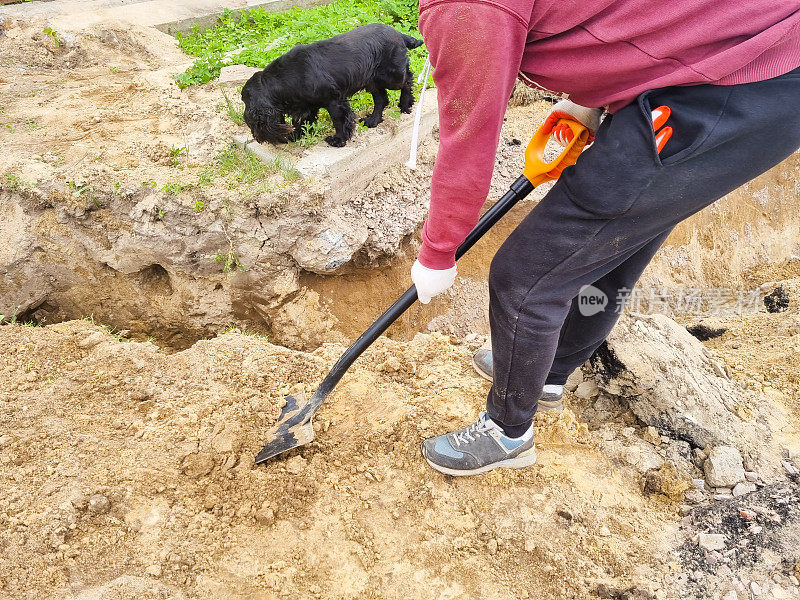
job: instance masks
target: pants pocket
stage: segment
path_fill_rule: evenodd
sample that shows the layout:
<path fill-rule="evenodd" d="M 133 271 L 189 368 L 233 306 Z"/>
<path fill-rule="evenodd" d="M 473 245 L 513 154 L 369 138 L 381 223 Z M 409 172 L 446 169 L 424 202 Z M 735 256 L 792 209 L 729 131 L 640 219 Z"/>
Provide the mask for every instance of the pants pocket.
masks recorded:
<path fill-rule="evenodd" d="M 651 110 L 663 105 L 670 107 L 671 115 L 667 123 L 673 130 L 673 134 L 660 153 L 657 152 L 654 129 L 648 128 L 652 152 L 656 162 L 663 166 L 673 165 L 684 161 L 700 152 L 712 136 L 724 112 L 733 87 L 729 86 L 697 85 L 698 86 L 675 87 L 651 90 L 640 95 L 637 102 L 642 115 L 648 123 L 652 123 Z"/>

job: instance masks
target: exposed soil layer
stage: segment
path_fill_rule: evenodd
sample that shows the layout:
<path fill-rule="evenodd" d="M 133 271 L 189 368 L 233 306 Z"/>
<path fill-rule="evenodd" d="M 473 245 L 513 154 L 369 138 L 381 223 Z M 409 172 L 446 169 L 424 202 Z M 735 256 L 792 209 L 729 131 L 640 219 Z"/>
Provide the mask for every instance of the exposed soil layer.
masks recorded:
<path fill-rule="evenodd" d="M 435 134 L 422 142 L 417 172 L 398 166 L 377 175 L 365 191 L 344 199 L 326 198 L 318 183 L 292 181 L 291 170 L 277 168 L 251 185 L 215 172 L 219 153 L 229 147 L 232 135 L 247 130 L 229 120 L 227 100 L 216 83 L 179 90 L 171 78 L 191 61 L 178 50 L 174 39 L 156 30 L 110 22 L 85 28 L 52 25 L 40 18 L 25 22 L 7 22 L 0 43 L 0 140 L 6 150 L 0 158 L 0 215 L 6 223 L 0 255 L 0 313 L 45 324 L 87 315 L 143 339 L 154 336 L 162 346 L 181 349 L 232 324 L 270 335 L 273 341 L 309 351 L 326 341 L 352 339 L 408 286 L 408 269 L 417 249 L 418 230 L 426 216 L 430 175 L 437 147 Z M 798 154 L 678 227 L 641 280 L 647 288 L 712 287 L 747 288 L 760 270 L 781 261 L 787 268 L 781 280 L 798 274 L 800 219 L 796 210 Z M 445 298 L 413 311 L 388 333 L 403 340 L 426 328 L 459 334 L 487 332 L 487 275 L 492 254 L 546 190 L 536 190 L 461 261 L 459 281 Z M 512 99 L 501 138 L 489 202 L 501 196 L 522 169 L 525 144 L 552 104 L 519 88 Z M 360 132 L 352 144 L 368 144 L 371 132 Z M 225 92 L 235 105 L 237 89 Z M 393 118 L 379 126 L 391 130 Z M 287 162 L 297 150 L 284 151 Z"/>
<path fill-rule="evenodd" d="M 287 393 L 310 393 L 344 348 L 333 343 L 308 354 L 276 346 L 259 337 L 232 332 L 169 355 L 149 343 L 119 341 L 87 321 L 74 321 L 44 327 L 0 326 L 0 353 L 6 358 L 0 390 L 0 488 L 0 598 L 124 598 L 137 597 L 226 599 L 304 597 L 588 598 L 593 597 L 715 598 L 738 585 L 778 586 L 791 598 L 799 596 L 789 577 L 798 546 L 766 544 L 746 560 L 726 555 L 714 566 L 691 546 L 700 526 L 714 530 L 710 515 L 727 507 L 695 508 L 691 522 L 679 523 L 684 491 L 692 487 L 677 441 L 653 434 L 628 411 L 607 409 L 617 400 L 597 392 L 592 373 L 571 377 L 563 413 L 537 416 L 538 464 L 529 469 L 454 480 L 431 471 L 418 453 L 421 439 L 468 423 L 482 406 L 489 384 L 473 371 L 469 357 L 482 341 L 463 342 L 454 336 L 420 335 L 405 343 L 382 338 L 359 360 L 315 418 L 316 441 L 258 468 L 252 462 Z M 787 414 L 779 437 L 791 452 L 800 447 L 797 372 L 798 316 L 791 311 L 712 321 L 729 331 L 705 344 L 737 381 L 763 393 L 763 401 Z M 795 517 L 770 524 L 769 535 L 791 541 L 796 534 Z M 781 481 L 740 502 L 754 504 L 771 494 L 783 503 Z M 714 574 L 711 583 L 698 579 L 697 571 Z"/>
<path fill-rule="evenodd" d="M 420 439 L 474 418 L 489 385 L 470 368 L 468 348 L 440 335 L 420 336 L 405 344 L 381 339 L 346 377 L 316 419 L 318 440 L 287 457 L 256 468 L 252 461 L 287 392 L 312 388 L 343 348 L 333 344 L 308 355 L 272 345 L 261 338 L 232 333 L 167 356 L 148 343 L 120 342 L 83 320 L 40 328 L 0 327 L 0 352 L 7 357 L 0 402 L 5 431 L 2 437 L 1 565 L 3 598 L 59 597 L 125 576 L 144 577 L 190 597 L 214 598 L 331 597 L 533 597 L 586 598 L 599 580 L 650 581 L 655 551 L 670 544 L 675 528 L 675 504 L 640 494 L 637 473 L 615 465 L 599 452 L 586 427 L 568 410 L 539 424 L 540 463 L 532 469 L 457 480 L 434 473 L 419 456 Z"/>

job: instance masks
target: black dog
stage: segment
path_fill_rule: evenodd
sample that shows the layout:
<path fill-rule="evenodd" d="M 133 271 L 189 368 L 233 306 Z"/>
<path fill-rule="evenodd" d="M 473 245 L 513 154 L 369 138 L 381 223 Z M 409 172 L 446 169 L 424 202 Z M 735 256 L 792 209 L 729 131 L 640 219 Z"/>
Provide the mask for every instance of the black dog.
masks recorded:
<path fill-rule="evenodd" d="M 413 75 L 410 69 L 407 50 L 419 47 L 423 42 L 383 24 L 368 24 L 329 39 L 295 47 L 269 64 L 265 69 L 253 75 L 243 88 L 242 96 L 245 106 L 244 119 L 257 142 L 283 143 L 303 135 L 303 125 L 315 123 L 320 108 L 327 108 L 335 128 L 335 135 L 325 138 L 331 146 L 342 147 L 351 137 L 355 127 L 355 116 L 349 104 L 349 97 L 364 88 L 371 93 L 374 101 L 374 112 L 361 120 L 368 128 L 376 127 L 383 119 L 383 112 L 389 101 L 386 89 L 400 89 L 399 107 L 402 112 L 409 113 L 414 102 L 412 91 Z M 291 116 L 292 125 L 286 124 L 285 115 Z"/>

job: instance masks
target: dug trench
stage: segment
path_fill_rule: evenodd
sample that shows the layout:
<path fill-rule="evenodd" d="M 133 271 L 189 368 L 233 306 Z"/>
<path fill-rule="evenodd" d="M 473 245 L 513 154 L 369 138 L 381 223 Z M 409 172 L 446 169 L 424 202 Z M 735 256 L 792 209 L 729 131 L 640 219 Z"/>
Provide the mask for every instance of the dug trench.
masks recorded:
<path fill-rule="evenodd" d="M 444 298 L 413 310 L 357 362 L 315 418 L 316 441 L 262 467 L 252 463 L 287 394 L 309 394 L 351 340 L 406 287 L 436 148 L 435 136 L 424 141 L 417 172 L 393 166 L 345 204 L 331 204 L 312 187 L 276 171 L 264 174 L 272 189 L 255 189 L 228 174 L 219 160 L 237 126 L 224 118 L 221 91 L 212 85 L 180 91 L 167 83 L 183 59 L 166 37 L 144 29 L 107 26 L 53 42 L 38 24 L 9 28 L 3 48 L 4 119 L 16 132 L 3 156 L 2 227 L 3 313 L 21 322 L 0 326 L 0 598 L 196 598 L 225 600 L 287 598 L 727 598 L 797 598 L 800 524 L 796 510 L 800 407 L 800 342 L 797 195 L 798 155 L 678 228 L 642 279 L 643 289 L 757 289 L 761 297 L 781 285 L 770 313 L 763 303 L 743 314 L 626 315 L 596 358 L 570 379 L 563 413 L 537 416 L 538 465 L 459 480 L 438 475 L 419 457 L 420 440 L 469 422 L 482 406 L 489 386 L 470 367 L 470 355 L 485 341 L 487 267 L 496 248 L 544 191 L 521 204 L 460 263 L 460 282 Z M 549 105 L 517 97 L 505 123 L 491 196 L 499 197 L 521 169 L 524 142 Z M 687 324 L 723 332 L 701 343 L 684 329 Z M 331 274 L 317 257 L 323 251 L 345 261 Z M 130 330 L 131 342 L 108 330 Z M 59 104 L 58 124 L 47 109 Z M 64 137 L 45 135 L 57 124 Z M 125 73 L 108 72 L 112 59 Z"/>

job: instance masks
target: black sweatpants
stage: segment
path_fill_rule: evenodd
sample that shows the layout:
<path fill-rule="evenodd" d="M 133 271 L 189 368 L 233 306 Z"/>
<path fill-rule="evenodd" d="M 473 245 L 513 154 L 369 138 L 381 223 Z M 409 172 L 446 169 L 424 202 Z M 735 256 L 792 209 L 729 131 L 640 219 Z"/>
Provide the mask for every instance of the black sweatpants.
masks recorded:
<path fill-rule="evenodd" d="M 704 85 L 658 89 L 644 93 L 636 101 L 604 120 L 593 143 L 512 233 L 493 258 L 490 273 L 490 319 L 495 380 L 487 401 L 487 414 L 514 437 L 530 426 L 544 383 L 564 384 L 569 374 L 586 361 L 607 336 L 619 317 L 615 300 L 633 287 L 648 263 L 675 225 L 787 158 L 800 147 L 800 68 L 777 78 L 754 83 L 729 86 Z M 656 150 L 650 111 L 661 104 L 671 107 L 674 135 L 659 155 Z M 606 309 L 587 317 L 578 309 L 577 296 L 584 285 L 594 285 L 610 299 Z"/>

